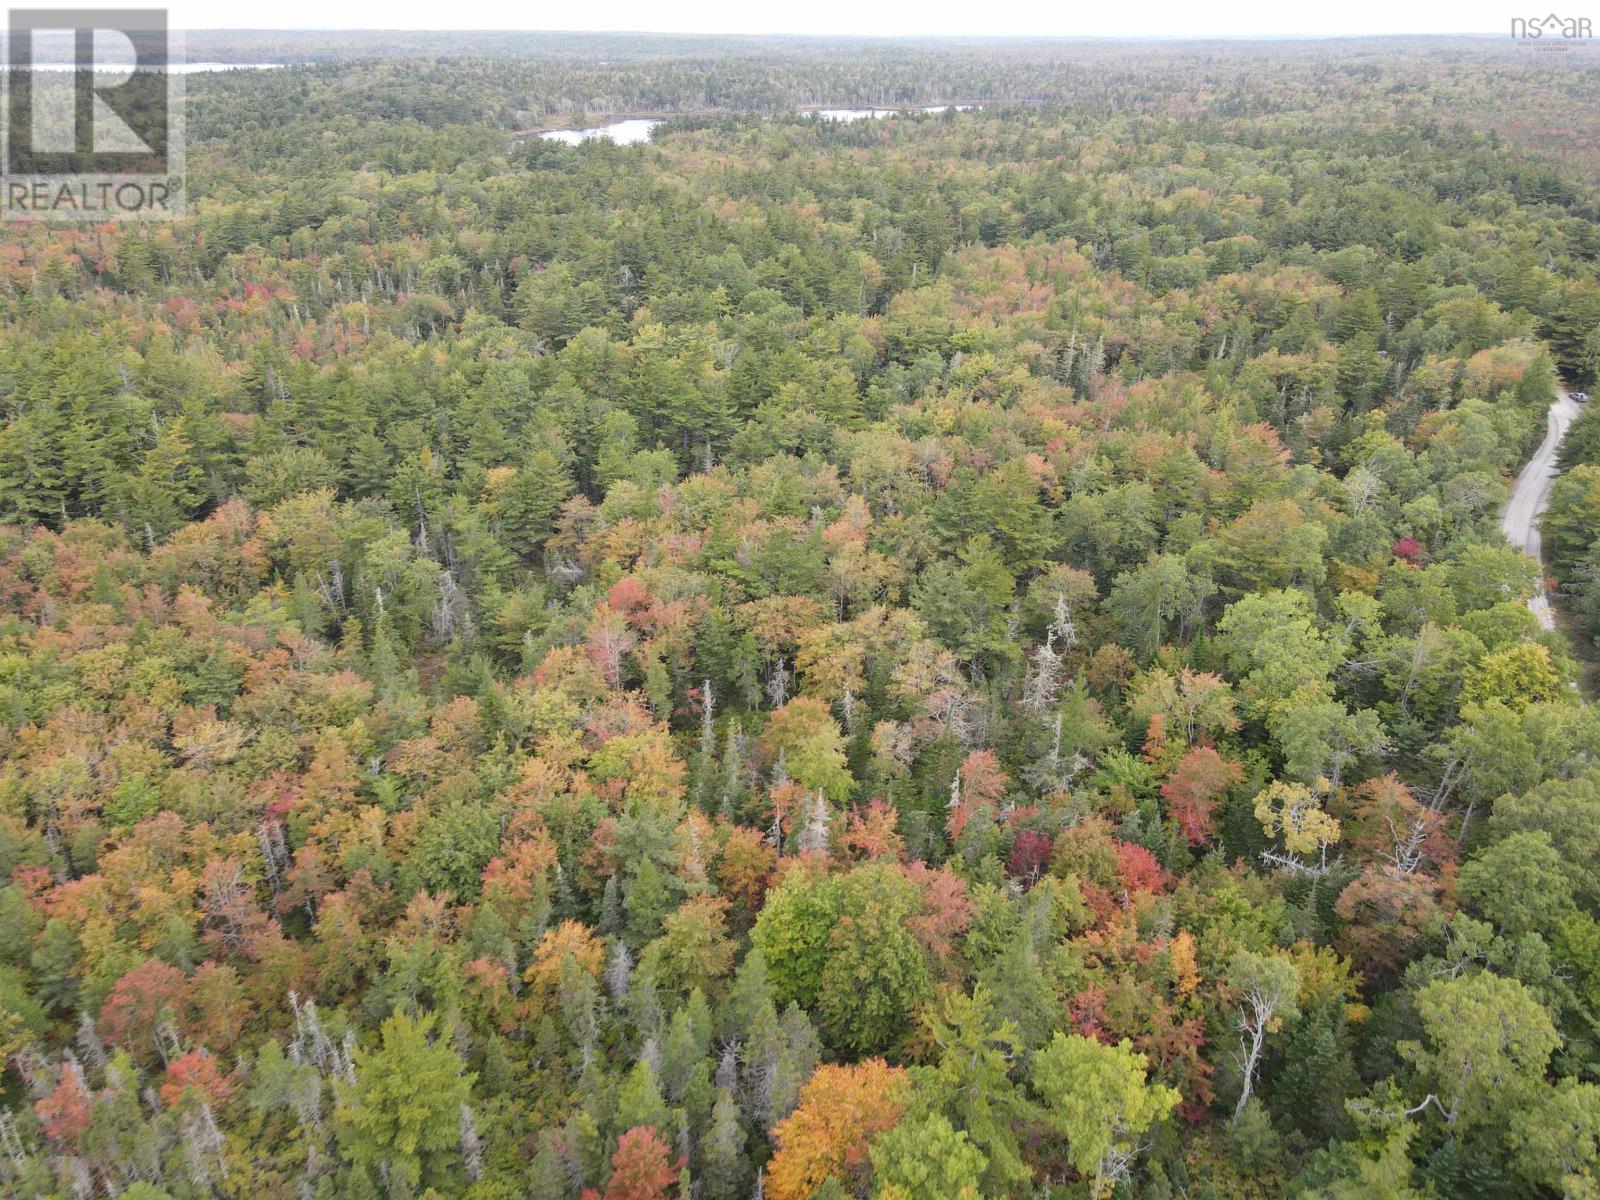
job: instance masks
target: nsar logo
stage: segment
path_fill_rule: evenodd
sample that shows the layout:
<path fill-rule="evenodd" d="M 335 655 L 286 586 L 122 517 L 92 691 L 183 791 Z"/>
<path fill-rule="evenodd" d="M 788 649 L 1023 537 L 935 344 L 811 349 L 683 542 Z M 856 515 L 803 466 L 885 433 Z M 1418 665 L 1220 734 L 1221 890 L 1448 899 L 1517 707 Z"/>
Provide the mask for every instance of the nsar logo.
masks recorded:
<path fill-rule="evenodd" d="M 1585 41 L 1593 37 L 1592 19 L 1588 17 L 1562 17 L 1554 12 L 1544 16 L 1516 17 L 1511 20 L 1511 37 L 1521 43 L 1543 43 L 1544 48 L 1568 48 L 1572 43 Z"/>

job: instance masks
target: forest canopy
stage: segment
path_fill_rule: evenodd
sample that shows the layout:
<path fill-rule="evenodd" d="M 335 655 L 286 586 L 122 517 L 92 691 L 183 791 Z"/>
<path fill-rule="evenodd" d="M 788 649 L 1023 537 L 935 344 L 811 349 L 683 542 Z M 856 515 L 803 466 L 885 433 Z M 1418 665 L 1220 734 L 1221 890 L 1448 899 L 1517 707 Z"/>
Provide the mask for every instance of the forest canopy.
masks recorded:
<path fill-rule="evenodd" d="M 1600 75 L 1566 58 L 1461 42 L 1166 46 L 469 36 L 454 55 L 363 35 L 249 35 L 195 53 L 294 66 L 191 77 L 189 214 L 167 223 L 0 229 L 0 1181 L 17 1197 L 637 1200 L 1593 1196 L 1600 1193 L 1600 717 L 1583 695 L 1600 631 L 1600 409 L 1585 409 L 1563 443 L 1539 563 L 1507 545 L 1497 518 L 1560 390 L 1600 384 Z M 647 145 L 552 143 L 537 131 L 634 113 L 666 117 Z M 896 117 L 830 123 L 801 107 L 905 106 Z M 1526 602 L 1551 586 L 1562 626 L 1544 629 Z"/>

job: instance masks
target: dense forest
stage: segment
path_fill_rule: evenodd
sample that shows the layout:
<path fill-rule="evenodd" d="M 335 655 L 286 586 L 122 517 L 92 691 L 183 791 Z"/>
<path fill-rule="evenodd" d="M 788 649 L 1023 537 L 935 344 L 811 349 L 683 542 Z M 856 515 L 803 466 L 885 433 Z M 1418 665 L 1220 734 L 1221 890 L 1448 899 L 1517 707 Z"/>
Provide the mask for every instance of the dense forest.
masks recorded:
<path fill-rule="evenodd" d="M 1600 370 L 1600 76 L 1579 59 L 1468 43 L 1118 47 L 553 39 L 541 52 L 469 40 L 456 60 L 255 34 L 231 60 L 319 62 L 189 79 L 190 213 L 168 223 L 0 228 L 0 1193 L 22 1197 L 638 1200 L 1600 1198 L 1600 714 L 1583 698 L 1600 628 L 1600 403 L 1573 424 L 1545 523 L 1546 567 L 1507 546 L 1496 520 L 1559 387 L 1595 387 Z M 556 119 L 675 112 L 647 145 L 565 145 L 530 135 Z M 803 103 L 982 104 L 837 124 L 794 112 Z M 1547 633 L 1527 606 L 1548 572 L 1562 621 Z"/>

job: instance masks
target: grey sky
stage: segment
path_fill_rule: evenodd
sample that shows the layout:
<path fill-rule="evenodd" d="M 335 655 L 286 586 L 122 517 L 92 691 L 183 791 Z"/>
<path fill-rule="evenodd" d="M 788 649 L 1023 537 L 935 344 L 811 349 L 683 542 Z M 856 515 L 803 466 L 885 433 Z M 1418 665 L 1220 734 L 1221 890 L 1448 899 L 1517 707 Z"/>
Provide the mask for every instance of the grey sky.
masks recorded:
<path fill-rule="evenodd" d="M 652 4 L 641 0 L 608 0 L 601 4 L 531 4 L 492 0 L 277 0 L 270 3 L 182 3 L 172 5 L 173 25 L 191 28 L 412 29 L 511 29 L 892 35 L 1018 35 L 1082 37 L 1244 37 L 1312 35 L 1507 33 L 1513 15 L 1545 15 L 1547 7 L 1533 13 L 1528 1 L 1464 0 L 1460 3 L 1347 0 L 1317 5 L 1245 0 L 1211 4 L 1177 0 L 1030 2 L 1026 0 L 875 0 L 805 0 L 790 4 L 752 4 L 744 0 L 693 0 Z M 1581 0 L 1577 7 L 1564 0 L 1555 9 L 1563 15 L 1600 15 L 1600 0 Z"/>

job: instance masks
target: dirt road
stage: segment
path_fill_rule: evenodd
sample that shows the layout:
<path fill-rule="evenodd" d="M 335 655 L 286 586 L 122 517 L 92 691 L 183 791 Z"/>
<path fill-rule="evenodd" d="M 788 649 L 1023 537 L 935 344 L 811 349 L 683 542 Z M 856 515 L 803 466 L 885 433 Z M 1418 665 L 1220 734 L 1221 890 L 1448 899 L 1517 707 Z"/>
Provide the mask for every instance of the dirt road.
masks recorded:
<path fill-rule="evenodd" d="M 1557 476 L 1555 462 L 1558 448 L 1571 423 L 1581 410 L 1581 406 L 1570 399 L 1563 388 L 1550 407 L 1546 437 L 1516 479 L 1510 500 L 1501 517 L 1501 528 L 1510 543 L 1542 563 L 1538 517 L 1545 509 L 1551 488 Z M 1554 630 L 1555 624 L 1548 598 L 1541 587 L 1540 593 L 1529 601 L 1529 606 L 1545 629 Z"/>

